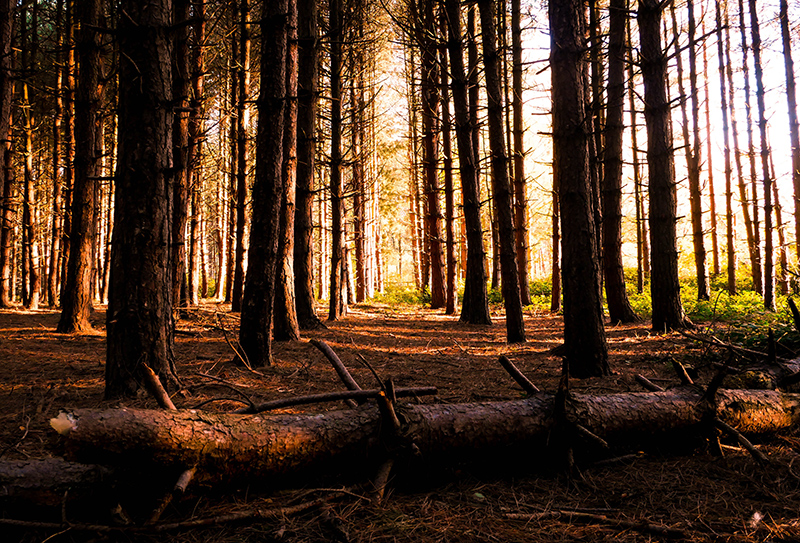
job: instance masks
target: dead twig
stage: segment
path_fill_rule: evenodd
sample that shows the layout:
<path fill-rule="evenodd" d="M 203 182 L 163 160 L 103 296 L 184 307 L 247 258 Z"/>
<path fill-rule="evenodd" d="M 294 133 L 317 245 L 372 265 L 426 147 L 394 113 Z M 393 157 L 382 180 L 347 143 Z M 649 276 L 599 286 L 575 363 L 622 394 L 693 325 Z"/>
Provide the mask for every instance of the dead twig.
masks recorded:
<path fill-rule="evenodd" d="M 234 392 L 243 398 L 250 407 L 254 407 L 255 403 L 250 399 L 250 397 L 234 385 L 228 381 L 219 377 L 207 373 L 199 372 L 195 372 L 195 376 L 196 375 L 215 381 Z"/>
<path fill-rule="evenodd" d="M 250 414 L 299 405 L 346 400 L 364 400 L 376 398 L 381 394 L 382 389 L 361 389 L 353 391 L 340 391 L 273 400 L 257 405 L 237 410 L 233 413 Z M 407 397 L 429 395 L 435 395 L 438 391 L 436 387 L 412 387 L 410 388 L 400 388 L 395 391 L 397 397 Z"/>
<path fill-rule="evenodd" d="M 271 509 L 251 508 L 229 514 L 178 522 L 157 524 L 146 526 L 114 526 L 94 524 L 44 522 L 20 520 L 16 519 L 0 518 L 0 525 L 37 529 L 84 531 L 106 533 L 117 532 L 140 533 L 158 533 L 193 528 L 218 525 L 242 520 L 279 518 L 297 514 L 320 507 L 328 502 L 328 498 L 322 498 L 291 506 Z"/>
<path fill-rule="evenodd" d="M 511 520 L 522 520 L 526 521 L 551 519 L 558 520 L 563 519 L 567 522 L 597 523 L 615 527 L 634 530 L 641 533 L 648 533 L 670 538 L 687 538 L 689 534 L 684 530 L 651 523 L 645 520 L 639 522 L 620 519 L 613 519 L 603 515 L 567 510 L 555 510 L 535 513 L 505 513 L 504 517 Z"/>
<path fill-rule="evenodd" d="M 531 382 L 506 356 L 503 355 L 499 357 L 499 361 L 502 366 L 517 383 L 519 385 L 530 395 L 540 392 L 537 386 Z"/>
<path fill-rule="evenodd" d="M 177 409 L 154 371 L 146 364 L 142 364 L 145 383 L 148 390 L 154 397 L 161 408 L 169 410 L 175 410 Z"/>

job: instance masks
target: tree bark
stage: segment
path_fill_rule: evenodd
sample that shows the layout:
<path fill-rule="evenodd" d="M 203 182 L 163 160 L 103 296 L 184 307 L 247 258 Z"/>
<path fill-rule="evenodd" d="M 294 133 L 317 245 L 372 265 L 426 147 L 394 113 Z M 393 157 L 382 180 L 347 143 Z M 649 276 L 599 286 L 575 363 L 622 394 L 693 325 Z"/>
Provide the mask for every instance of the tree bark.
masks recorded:
<path fill-rule="evenodd" d="M 605 134 L 603 201 L 603 221 L 602 225 L 603 247 L 604 280 L 609 316 L 612 323 L 638 321 L 639 317 L 633 309 L 627 296 L 622 258 L 622 195 L 623 139 L 624 125 L 623 118 L 625 95 L 625 44 L 627 11 L 628 5 L 627 0 L 612 0 L 609 7 L 609 46 L 607 108 Z"/>
<path fill-rule="evenodd" d="M 189 168 L 189 115 L 188 111 L 191 90 L 189 76 L 189 36 L 190 0 L 173 0 L 174 23 L 179 23 L 175 31 L 172 68 L 173 84 L 173 96 L 179 111 L 175 111 L 172 131 L 174 180 L 173 181 L 173 207 L 172 214 L 173 244 L 171 256 L 173 283 L 173 307 L 180 307 L 182 301 L 181 294 L 186 272 L 186 236 L 188 205 Z"/>
<path fill-rule="evenodd" d="M 14 180 L 12 160 L 12 146 L 11 135 L 13 90 L 14 82 L 12 50 L 16 0 L 1 0 L 0 5 L 0 166 L 2 170 L 2 203 L 0 231 L 0 307 L 10 308 L 13 285 L 11 281 L 11 237 L 13 226 L 13 214 L 12 199 Z"/>
<path fill-rule="evenodd" d="M 488 105 L 488 118 L 492 171 L 492 187 L 494 208 L 499 227 L 501 258 L 502 287 L 506 316 L 507 342 L 512 343 L 526 342 L 519 283 L 515 242 L 511 185 L 508 174 L 507 157 L 504 140 L 502 117 L 503 113 L 496 34 L 493 23 L 496 4 L 494 0 L 479 0 L 478 5 L 481 19 L 483 51 Z"/>
<path fill-rule="evenodd" d="M 231 296 L 232 312 L 241 311 L 244 282 L 245 236 L 246 229 L 248 146 L 247 133 L 247 127 L 249 123 L 249 110 L 248 106 L 250 79 L 250 50 L 251 46 L 249 14 L 250 10 L 249 0 L 240 0 L 239 7 L 239 54 L 237 76 L 238 96 L 236 123 L 237 153 L 236 166 L 236 248 L 234 260 L 234 272 Z"/>
<path fill-rule="evenodd" d="M 511 0 L 512 67 L 513 109 L 513 136 L 514 146 L 513 157 L 514 189 L 515 199 L 514 206 L 515 238 L 519 279 L 521 287 L 521 300 L 523 305 L 531 305 L 528 268 L 529 263 L 527 196 L 527 186 L 524 165 L 525 154 L 524 139 L 523 104 L 522 100 L 523 84 L 522 39 L 521 16 L 521 0 Z"/>
<path fill-rule="evenodd" d="M 257 103 L 259 117 L 256 140 L 256 172 L 253 187 L 253 213 L 250 239 L 248 264 L 243 295 L 239 341 L 247 363 L 256 367 L 272 365 L 272 325 L 278 260 L 279 228 L 283 179 L 283 145 L 275 142 L 282 142 L 284 136 L 288 41 L 287 0 L 278 0 L 264 5 L 261 54 L 261 86 Z"/>
<path fill-rule="evenodd" d="M 459 166 L 463 203 L 463 210 L 467 233 L 467 266 L 460 320 L 472 324 L 491 324 L 486 287 L 485 255 L 480 214 L 480 199 L 477 162 L 474 152 L 472 137 L 473 132 L 470 118 L 467 77 L 464 70 L 461 23 L 461 0 L 445 0 L 448 25 L 448 47 L 454 108 L 454 119 L 459 160 Z"/>
<path fill-rule="evenodd" d="M 750 11 L 752 42 L 755 74 L 759 132 L 760 138 L 760 153 L 762 169 L 764 204 L 764 275 L 763 279 L 764 293 L 764 305 L 767 310 L 771 311 L 775 309 L 774 291 L 774 264 L 772 224 L 772 187 L 773 181 L 770 174 L 769 159 L 769 150 L 767 132 L 767 124 L 762 64 L 761 59 L 761 41 L 756 1 L 750 0 Z"/>
<path fill-rule="evenodd" d="M 298 6 L 299 17 L 298 24 L 299 42 L 298 73 L 297 164 L 296 211 L 294 235 L 294 273 L 296 305 L 298 322 L 301 329 L 313 329 L 319 327 L 321 323 L 315 312 L 312 281 L 313 253 L 311 246 L 313 229 L 312 210 L 316 147 L 316 129 L 318 81 L 318 9 L 316 0 L 300 0 Z"/>
<path fill-rule="evenodd" d="M 445 264 L 442 243 L 442 215 L 440 199 L 439 168 L 439 122 L 440 116 L 439 79 L 439 66 L 437 59 L 436 27 L 434 12 L 434 1 L 422 1 L 419 8 L 420 26 L 418 31 L 421 56 L 421 113 L 422 127 L 424 188 L 426 208 L 425 217 L 425 237 L 429 250 L 430 265 L 431 309 L 446 307 L 445 285 Z"/>
<path fill-rule="evenodd" d="M 119 144 L 114 229 L 112 244 L 110 290 L 107 317 L 106 397 L 110 399 L 133 394 L 143 386 L 143 365 L 149 366 L 167 386 L 177 381 L 172 350 L 174 327 L 172 312 L 172 280 L 170 276 L 171 224 L 171 205 L 172 129 L 171 32 L 171 0 L 154 0 L 143 6 L 138 0 L 125 0 L 120 8 L 128 15 L 120 18 L 117 32 L 120 50 L 119 85 Z"/>
<path fill-rule="evenodd" d="M 786 84 L 787 105 L 790 130 L 790 137 L 792 157 L 792 179 L 794 191 L 795 211 L 794 215 L 795 223 L 795 232 L 800 234 L 800 126 L 798 122 L 798 116 L 794 67 L 792 52 L 791 34 L 789 29 L 788 0 L 780 0 L 779 17 L 781 28 Z M 800 242 L 795 244 L 798 259 L 800 259 Z"/>
<path fill-rule="evenodd" d="M 204 117 L 205 69 L 204 51 L 205 43 L 205 0 L 200 0 L 194 4 L 193 40 L 190 57 L 191 77 L 191 89 L 190 112 L 188 126 L 188 153 L 187 173 L 191 195 L 191 215 L 189 221 L 189 252 L 186 264 L 188 269 L 186 284 L 187 302 L 192 305 L 197 305 L 201 295 L 205 296 L 205 289 L 201 287 L 205 276 L 202 254 L 204 243 L 202 227 L 204 211 L 202 203 L 203 178 L 202 171 L 203 140 L 205 139 Z"/>
<path fill-rule="evenodd" d="M 283 141 L 283 187 L 281 201 L 279 245 L 275 307 L 274 336 L 276 340 L 286 341 L 300 339 L 300 332 L 295 300 L 294 273 L 295 213 L 297 162 L 298 74 L 298 11 L 297 0 L 288 0 L 287 24 L 288 26 L 285 95 L 285 119 Z"/>
<path fill-rule="evenodd" d="M 715 8 L 715 19 L 717 30 L 717 49 L 720 86 L 720 99 L 723 127 L 724 164 L 725 172 L 726 229 L 726 256 L 727 260 L 726 267 L 728 294 L 733 295 L 737 294 L 736 279 L 736 259 L 734 233 L 734 222 L 732 182 L 732 165 L 731 160 L 729 111 L 725 72 L 725 64 L 723 22 L 719 2 Z"/>
<path fill-rule="evenodd" d="M 46 293 L 48 306 L 54 308 L 60 307 L 60 302 L 61 242 L 63 235 L 63 198 L 62 152 L 64 108 L 64 85 L 66 66 L 66 56 L 63 52 L 64 44 L 64 36 L 69 25 L 64 16 L 64 0 L 58 0 L 56 4 L 55 19 L 56 45 L 55 62 L 57 63 L 54 88 L 55 105 L 53 113 L 52 146 L 52 227 L 50 237 L 50 256 L 48 266 Z"/>
<path fill-rule="evenodd" d="M 365 460 L 383 453 L 380 409 L 367 403 L 358 409 L 307 415 L 237 415 L 205 413 L 192 410 L 173 411 L 129 409 L 103 410 L 79 409 L 59 416 L 69 455 L 85 462 L 152 464 L 181 469 L 195 465 L 199 476 L 232 484 L 267 479 L 331 467 L 332 463 L 362 467 Z M 704 427 L 714 415 L 743 434 L 760 434 L 786 430 L 800 422 L 800 395 L 763 390 L 720 390 L 710 403 L 695 389 L 681 388 L 664 392 L 599 395 L 569 395 L 564 413 L 569 424 L 578 424 L 603 439 L 619 439 L 642 444 L 655 437 L 673 432 L 685 436 L 688 429 Z M 487 451 L 505 451 L 510 446 L 542 447 L 555 428 L 555 396 L 543 392 L 525 400 L 461 404 L 406 405 L 398 408 L 404 439 L 415 445 L 425 460 L 447 459 Z"/>
<path fill-rule="evenodd" d="M 442 43 L 439 51 L 441 84 L 441 120 L 442 142 L 442 155 L 445 201 L 445 230 L 446 234 L 445 245 L 446 276 L 445 289 L 446 296 L 445 313 L 449 315 L 455 314 L 457 302 L 456 283 L 456 271 L 457 266 L 455 232 L 455 212 L 453 175 L 451 104 L 449 85 L 450 72 L 447 51 L 447 21 L 443 14 L 441 20 L 441 29 Z"/>
<path fill-rule="evenodd" d="M 78 39 L 79 73 L 76 106 L 76 142 L 75 177 L 72 198 L 72 230 L 70 234 L 71 248 L 62 298 L 62 310 L 57 332 L 64 333 L 87 331 L 93 329 L 89 320 L 92 308 L 92 295 L 90 282 L 93 269 L 92 249 L 97 231 L 96 198 L 102 155 L 101 107 L 103 88 L 102 77 L 101 36 L 95 29 L 100 27 L 102 15 L 102 0 L 93 0 L 79 4 L 78 17 L 80 24 L 80 34 Z"/>
<path fill-rule="evenodd" d="M 610 374 L 603 319 L 600 280 L 600 266 L 592 201 L 591 176 L 590 133 L 591 125 L 585 100 L 588 83 L 586 76 L 587 60 L 583 43 L 586 26 L 586 14 L 582 0 L 549 2 L 549 16 L 551 32 L 551 50 L 553 113 L 553 172 L 559 188 L 559 193 L 563 254 L 562 280 L 563 278 L 565 361 L 572 376 L 580 377 Z"/>
<path fill-rule="evenodd" d="M 754 290 L 760 295 L 764 294 L 762 261 L 761 252 L 761 233 L 760 228 L 756 164 L 754 146 L 751 98 L 750 72 L 748 59 L 750 47 L 748 45 L 743 0 L 738 0 L 738 19 L 742 50 L 742 78 L 744 82 L 745 109 L 746 113 L 745 125 L 748 141 L 748 149 L 747 153 L 750 169 L 750 177 L 752 196 L 752 210 L 751 208 L 753 243 L 749 248 L 751 255 L 751 272 Z M 743 195 L 742 202 L 742 207 L 750 205 L 748 201 Z M 745 184 L 742 176 L 740 183 Z"/>
<path fill-rule="evenodd" d="M 640 36 L 642 72 L 645 90 L 644 102 L 648 139 L 647 150 L 649 177 L 649 213 L 651 248 L 651 273 L 652 323 L 654 330 L 659 331 L 686 327 L 689 323 L 684 313 L 680 297 L 676 228 L 677 210 L 674 162 L 669 103 L 666 95 L 667 73 L 667 58 L 661 44 L 661 25 L 663 4 L 655 0 L 640 0 L 638 14 Z"/>
<path fill-rule="evenodd" d="M 342 85 L 342 12 L 339 0 L 329 0 L 330 36 L 331 132 L 330 192 L 331 196 L 331 253 L 328 320 L 335 321 L 345 315 L 347 306 L 345 296 L 345 252 L 343 236 L 344 226 L 344 204 L 342 192 Z"/>

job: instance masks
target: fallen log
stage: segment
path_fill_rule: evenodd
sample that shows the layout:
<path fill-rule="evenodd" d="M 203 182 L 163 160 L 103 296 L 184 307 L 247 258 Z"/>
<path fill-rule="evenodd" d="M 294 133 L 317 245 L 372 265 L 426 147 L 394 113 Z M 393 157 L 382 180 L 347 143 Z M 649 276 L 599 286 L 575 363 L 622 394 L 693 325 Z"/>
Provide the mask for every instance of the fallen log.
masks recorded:
<path fill-rule="evenodd" d="M 113 472 L 104 466 L 75 463 L 59 458 L 48 458 L 48 459 L 0 462 L 0 503 L 24 501 L 46 506 L 57 506 L 61 504 L 67 491 L 74 495 L 78 494 L 99 493 L 99 488 L 107 488 L 115 479 Z"/>
<path fill-rule="evenodd" d="M 69 455 L 82 461 L 107 464 L 151 462 L 161 466 L 179 469 L 195 466 L 202 477 L 235 482 L 294 474 L 332 462 L 351 462 L 361 465 L 367 458 L 380 458 L 385 448 L 385 423 L 377 405 L 363 405 L 355 409 L 308 415 L 249 415 L 215 414 L 192 410 L 164 411 L 129 409 L 82 409 L 62 414 L 51 422 L 66 438 Z M 571 394 L 566 405 L 566 418 L 607 441 L 645 437 L 712 424 L 716 418 L 745 435 L 782 431 L 800 422 L 800 395 L 768 390 L 719 390 L 711 404 L 698 390 L 688 387 L 659 392 L 600 395 Z M 402 426 L 398 437 L 425 457 L 467 455 L 475 451 L 515 445 L 535 445 L 543 443 L 554 428 L 554 396 L 542 393 L 524 400 L 479 403 L 396 406 Z"/>

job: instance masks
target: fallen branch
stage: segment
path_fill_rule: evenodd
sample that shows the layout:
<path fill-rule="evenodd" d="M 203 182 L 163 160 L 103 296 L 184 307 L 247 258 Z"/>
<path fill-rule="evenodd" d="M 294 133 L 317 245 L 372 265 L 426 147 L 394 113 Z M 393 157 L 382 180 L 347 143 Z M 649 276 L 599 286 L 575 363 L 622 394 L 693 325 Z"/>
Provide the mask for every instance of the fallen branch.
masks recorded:
<path fill-rule="evenodd" d="M 317 403 L 330 402 L 342 400 L 364 400 L 377 398 L 381 394 L 381 389 L 371 389 L 365 390 L 361 389 L 352 391 L 341 391 L 308 395 L 296 397 L 274 400 L 244 408 L 238 409 L 233 413 L 244 414 L 253 414 L 287 407 Z M 396 397 L 405 397 L 434 395 L 438 392 L 436 387 L 417 387 L 413 388 L 400 388 L 395 390 Z"/>
<path fill-rule="evenodd" d="M 562 510 L 555 510 L 536 513 L 505 513 L 504 517 L 511 520 L 522 520 L 526 521 L 551 519 L 564 521 L 570 523 L 575 521 L 586 523 L 597 523 L 619 528 L 630 529 L 642 533 L 658 535 L 663 537 L 679 539 L 688 538 L 689 534 L 685 531 L 667 526 L 659 525 L 644 521 L 637 522 L 620 519 L 613 519 L 603 515 L 576 511 Z"/>
<path fill-rule="evenodd" d="M 540 392 L 537 386 L 531 382 L 506 356 L 500 356 L 499 361 L 502 366 L 517 383 L 519 385 L 530 395 Z"/>
<path fill-rule="evenodd" d="M 309 510 L 318 508 L 327 503 L 328 499 L 322 498 L 292 506 L 271 509 L 251 508 L 228 514 L 179 522 L 156 524 L 144 526 L 117 526 L 63 522 L 57 523 L 19 520 L 15 519 L 0 518 L 0 525 L 34 529 L 85 531 L 104 533 L 158 533 L 177 530 L 210 526 L 257 518 L 264 519 L 279 518 L 298 514 Z"/>
<path fill-rule="evenodd" d="M 361 390 L 361 388 L 357 383 L 334 351 L 324 341 L 313 339 L 309 342 L 322 352 L 332 365 L 340 378 L 348 389 L 352 391 Z"/>

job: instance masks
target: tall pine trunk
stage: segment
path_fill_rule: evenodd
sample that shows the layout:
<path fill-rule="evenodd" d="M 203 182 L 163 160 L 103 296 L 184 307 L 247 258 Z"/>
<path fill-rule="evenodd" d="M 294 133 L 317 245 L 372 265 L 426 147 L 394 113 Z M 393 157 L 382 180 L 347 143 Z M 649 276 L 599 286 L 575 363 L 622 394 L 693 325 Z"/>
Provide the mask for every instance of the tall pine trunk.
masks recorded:
<path fill-rule="evenodd" d="M 767 310 L 774 310 L 774 263 L 772 222 L 773 218 L 772 199 L 772 187 L 773 181 L 770 174 L 765 95 L 761 57 L 761 42 L 756 0 L 749 0 L 752 42 L 756 87 L 756 93 L 760 142 L 760 152 L 764 201 L 764 276 L 763 280 L 764 290 L 764 305 Z"/>
<path fill-rule="evenodd" d="M 622 188 L 623 148 L 625 85 L 624 76 L 627 0 L 612 0 L 610 4 L 607 110 L 605 132 L 605 138 L 603 200 L 603 221 L 602 225 L 603 243 L 603 259 L 606 296 L 611 322 L 632 322 L 639 320 L 628 299 L 626 290 L 621 248 L 622 240 Z"/>
<path fill-rule="evenodd" d="M 62 299 L 62 311 L 57 330 L 63 333 L 90 330 L 91 296 L 90 279 L 95 266 L 92 257 L 92 248 L 94 244 L 97 228 L 96 200 L 99 176 L 101 172 L 102 148 L 101 110 L 102 88 L 101 37 L 95 29 L 99 27 L 103 16 L 101 0 L 92 0 L 79 4 L 78 16 L 80 23 L 78 50 L 80 65 L 76 105 L 76 145 L 75 178 L 72 201 L 72 214 L 71 249 Z"/>
<path fill-rule="evenodd" d="M 264 5 L 262 26 L 260 90 L 257 102 L 258 122 L 256 141 L 256 170 L 253 187 L 253 211 L 246 276 L 243 295 L 239 338 L 245 363 L 258 367 L 272 365 L 272 328 L 278 259 L 281 201 L 283 178 L 283 146 L 275 142 L 283 142 L 285 119 L 285 100 L 288 42 L 287 0 L 278 0 Z"/>
<path fill-rule="evenodd" d="M 312 281 L 313 259 L 312 243 L 313 223 L 312 217 L 316 146 L 316 129 L 318 76 L 318 9 L 316 0 L 298 0 L 298 32 L 299 36 L 298 73 L 297 162 L 296 193 L 296 211 L 294 235 L 294 273 L 296 305 L 298 322 L 301 329 L 311 329 L 319 327 L 321 323 L 315 312 Z"/>
<path fill-rule="evenodd" d="M 275 307 L 274 334 L 276 340 L 297 340 L 300 336 L 295 300 L 294 275 L 294 245 L 297 160 L 298 76 L 298 23 L 297 0 L 288 0 L 288 12 L 287 23 L 288 27 L 285 93 L 285 119 L 283 139 L 283 192 L 281 198 L 281 211 Z"/>
<path fill-rule="evenodd" d="M 240 0 L 239 9 L 239 54 L 237 76 L 237 94 L 236 137 L 237 141 L 236 148 L 237 153 L 236 166 L 236 249 L 234 259 L 234 271 L 231 297 L 232 311 L 241 311 L 244 280 L 245 238 L 246 227 L 248 147 L 247 136 L 247 127 L 249 123 L 249 110 L 247 106 L 249 98 L 250 72 L 250 49 L 251 45 L 249 16 L 250 8 L 249 0 Z"/>
<path fill-rule="evenodd" d="M 497 40 L 493 23 L 496 4 L 494 0 L 479 0 L 478 5 L 481 19 L 483 51 L 488 107 L 489 140 L 491 151 L 491 174 L 494 210 L 498 225 L 502 287 L 506 316 L 507 342 L 512 343 L 525 342 L 525 333 L 519 283 L 514 232 L 512 189 L 508 173 L 508 161 L 505 146 L 502 117 L 503 111 L 501 92 L 500 66 L 496 44 Z"/>
<path fill-rule="evenodd" d="M 780 0 L 780 7 L 779 16 L 781 28 L 785 72 L 788 115 L 790 130 L 792 177 L 794 191 L 795 211 L 794 216 L 796 237 L 800 237 L 800 127 L 798 123 L 798 118 L 795 75 L 788 15 L 788 0 Z M 798 259 L 800 259 L 800 243 L 796 242 L 795 246 Z"/>
<path fill-rule="evenodd" d="M 344 211 L 344 204 L 342 192 L 342 54 L 342 14 L 339 0 L 329 0 L 330 52 L 331 134 L 330 183 L 331 205 L 331 252 L 328 319 L 332 321 L 337 320 L 346 313 L 345 282 Z"/>
<path fill-rule="evenodd" d="M 727 90 L 727 82 L 725 74 L 725 64 L 723 22 L 719 2 L 715 9 L 715 19 L 717 30 L 717 47 L 720 93 L 720 99 L 723 127 L 724 164 L 725 178 L 726 225 L 726 269 L 728 293 L 733 296 L 737 293 L 736 280 L 736 260 L 734 230 L 734 215 L 732 202 L 733 201 L 731 151 L 730 145 L 731 139 L 730 133 L 729 112 Z"/>
<path fill-rule="evenodd" d="M 680 297 L 676 228 L 677 208 L 672 133 L 670 127 L 670 114 L 666 92 L 667 76 L 667 57 L 661 43 L 661 27 L 663 4 L 657 0 L 639 0 L 638 20 L 640 33 L 641 63 L 644 86 L 645 117 L 648 137 L 647 150 L 649 178 L 649 214 L 651 249 L 651 274 L 652 324 L 654 330 L 659 331 L 686 327 L 689 322 L 684 313 Z"/>
<path fill-rule="evenodd" d="M 13 41 L 16 0 L 0 0 L 0 142 L 0 168 L 2 168 L 2 202 L 0 230 L 0 307 L 7 308 L 11 307 L 13 285 L 11 281 L 11 271 L 12 249 L 11 239 L 13 228 L 13 192 L 14 180 L 11 137 L 12 106 L 14 82 L 12 45 Z"/>
<path fill-rule="evenodd" d="M 467 259 L 465 285 L 460 320 L 472 324 L 491 324 L 486 287 L 485 252 L 484 248 L 480 214 L 480 200 L 477 161 L 473 145 L 468 92 L 468 83 L 464 68 L 462 41 L 460 0 L 445 0 L 448 25 L 448 48 L 452 81 L 452 89 L 454 108 L 454 119 L 459 159 L 459 169 L 462 193 L 464 218 L 467 234 Z"/>
<path fill-rule="evenodd" d="M 177 382 L 173 356 L 174 322 L 172 314 L 172 280 L 170 276 L 171 222 L 170 204 L 172 153 L 171 129 L 173 120 L 171 70 L 171 0 L 153 0 L 144 6 L 137 0 L 123 0 L 121 8 L 127 17 L 120 17 L 117 33 L 120 48 L 119 87 L 119 142 L 114 228 L 112 244 L 110 288 L 107 321 L 106 399 L 134 394 L 143 387 L 144 365 L 149 366 L 166 385 Z"/>
<path fill-rule="evenodd" d="M 565 367 L 575 378 L 610 374 L 603 318 L 600 279 L 600 261 L 598 252 L 594 208 L 592 204 L 590 137 L 591 123 L 586 101 L 588 60 L 583 43 L 586 27 L 586 11 L 582 0 L 549 2 L 549 16 L 551 32 L 551 61 L 553 108 L 553 172 L 559 191 L 563 255 L 563 271 Z"/>

